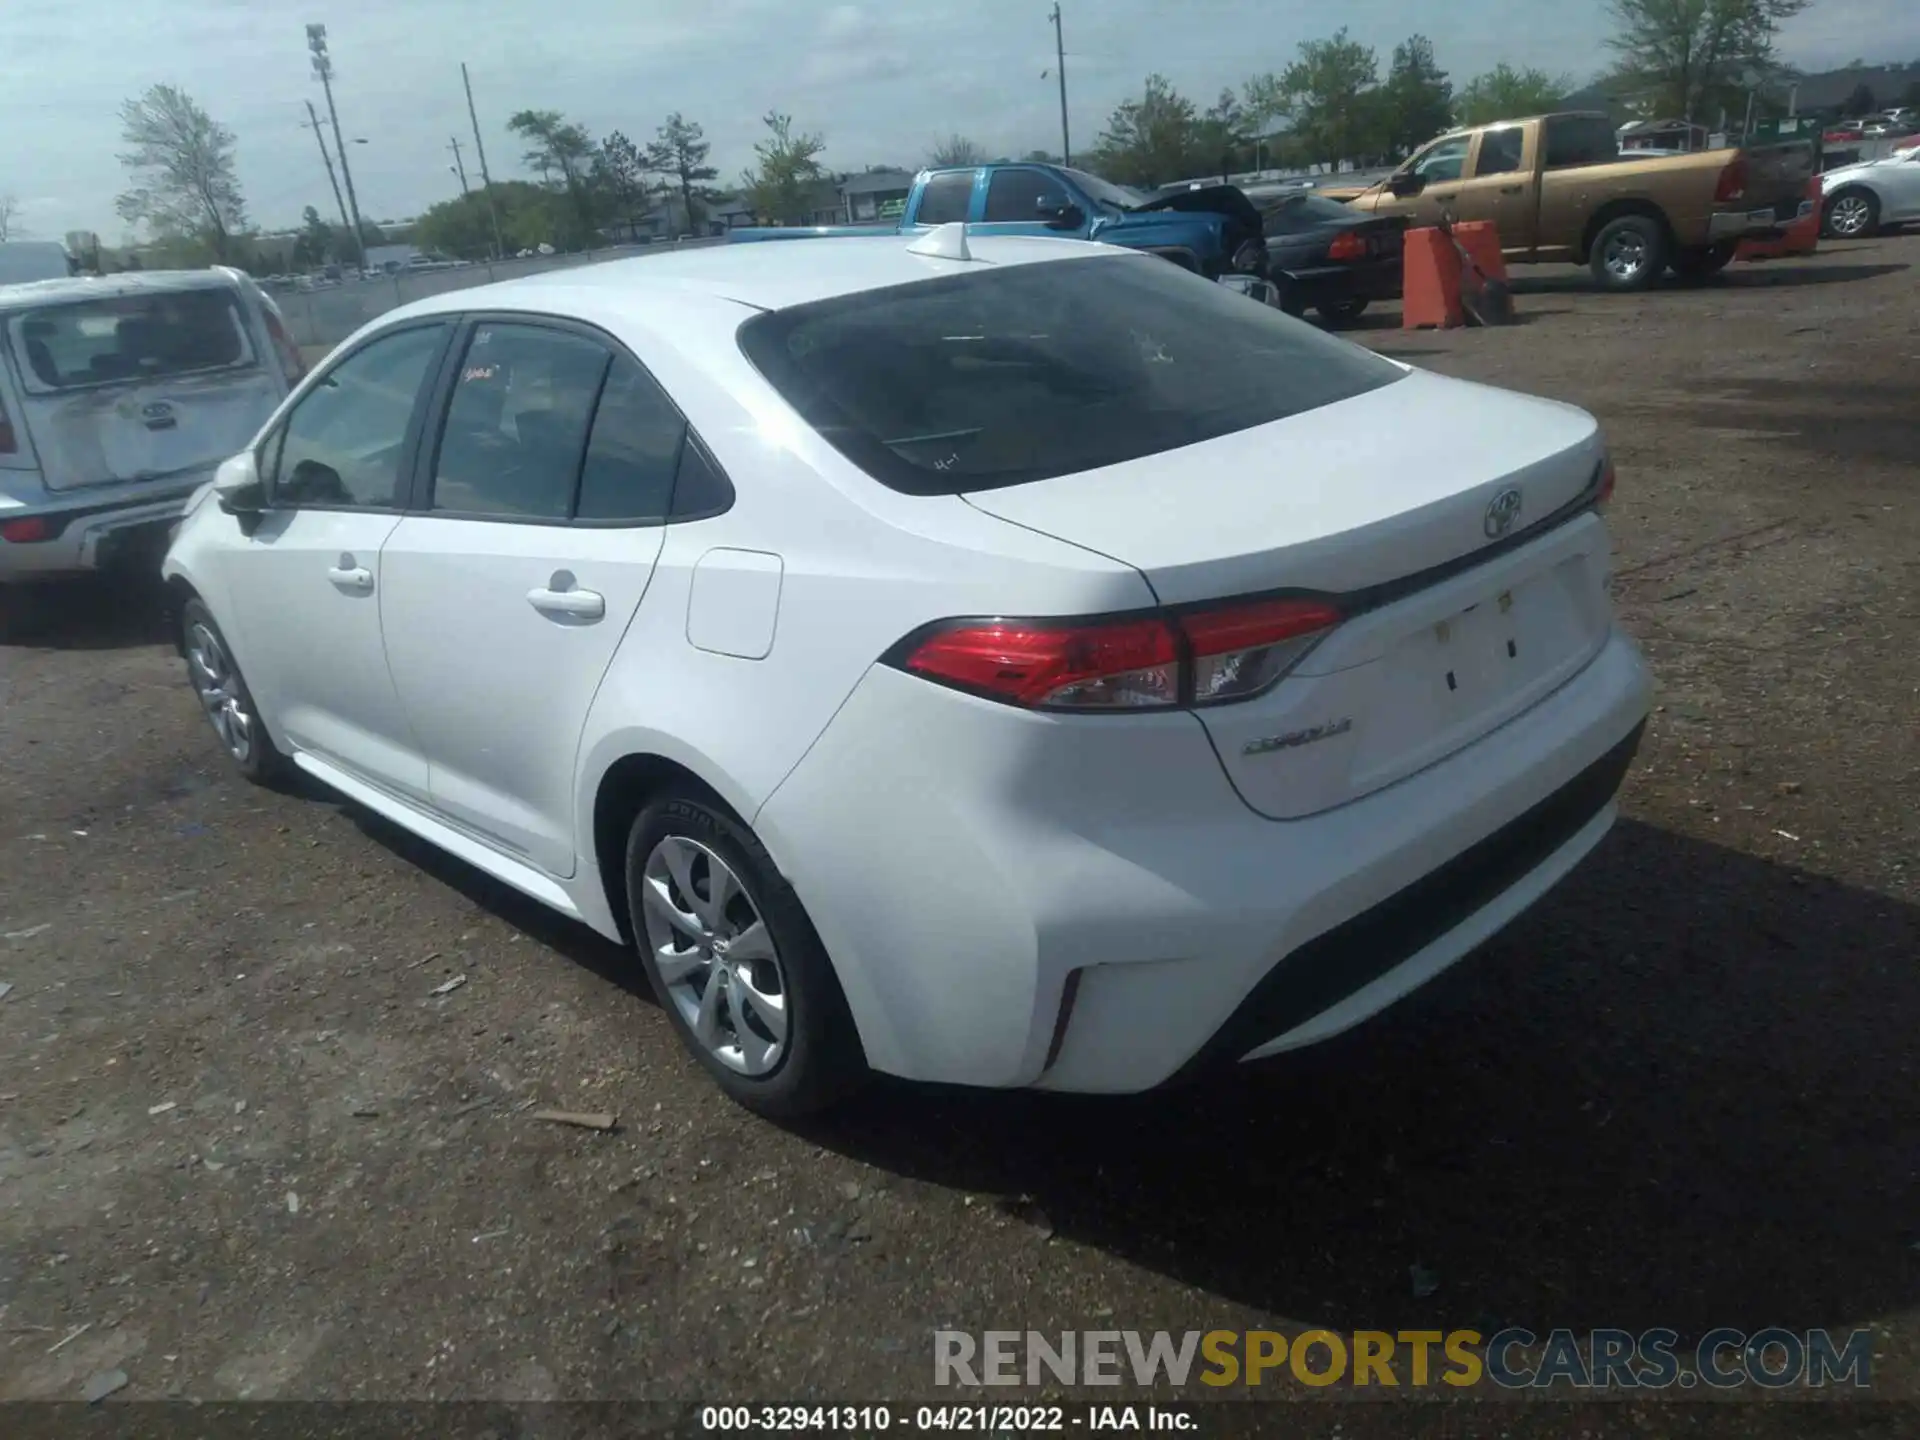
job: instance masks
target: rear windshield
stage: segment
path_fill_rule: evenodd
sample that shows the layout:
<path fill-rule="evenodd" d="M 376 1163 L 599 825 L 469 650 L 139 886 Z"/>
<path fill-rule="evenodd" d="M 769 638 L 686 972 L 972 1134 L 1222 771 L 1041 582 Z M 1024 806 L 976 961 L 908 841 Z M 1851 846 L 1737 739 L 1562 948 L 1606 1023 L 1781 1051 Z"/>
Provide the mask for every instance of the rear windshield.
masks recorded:
<path fill-rule="evenodd" d="M 1155 258 L 1120 256 L 981 269 L 964 275 L 852 294 L 757 316 L 741 328 L 740 343 L 748 358 L 801 415 L 852 462 L 892 489 L 919 495 L 953 494 L 1018 484 L 1112 465 L 1242 431 L 1379 388 L 1403 376 L 1400 368 L 1232 290 Z"/>
<path fill-rule="evenodd" d="M 1281 235 L 1313 230 L 1328 225 L 1346 225 L 1355 222 L 1356 213 L 1350 206 L 1324 197 L 1306 194 L 1285 197 L 1262 207 L 1265 233 L 1269 235 Z"/>
<path fill-rule="evenodd" d="M 251 365 L 255 359 L 237 304 L 225 288 L 110 297 L 45 306 L 16 315 L 7 327 L 14 354 L 28 390 L 45 393 L 113 383 L 155 379 Z"/>

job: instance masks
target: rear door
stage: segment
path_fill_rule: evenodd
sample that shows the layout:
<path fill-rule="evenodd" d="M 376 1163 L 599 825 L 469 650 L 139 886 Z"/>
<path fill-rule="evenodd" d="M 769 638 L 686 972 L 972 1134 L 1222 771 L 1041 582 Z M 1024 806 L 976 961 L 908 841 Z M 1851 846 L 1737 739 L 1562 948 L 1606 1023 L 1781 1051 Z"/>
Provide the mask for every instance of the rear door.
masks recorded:
<path fill-rule="evenodd" d="M 600 331 L 520 315 L 477 319 L 465 329 L 463 356 L 444 381 L 432 440 L 424 447 L 414 503 L 383 548 L 382 619 L 392 673 L 428 763 L 432 804 L 449 819 L 553 876 L 575 873 L 573 764 L 590 703 L 651 579 L 683 454 L 697 449 L 679 412 L 637 360 Z"/>
<path fill-rule="evenodd" d="M 288 385 L 275 356 L 264 353 L 239 295 L 230 284 L 219 281 L 192 289 L 141 288 L 19 310 L 6 317 L 6 333 L 24 393 L 23 414 L 48 489 L 59 491 L 183 476 L 212 467 L 246 447 L 285 394 Z"/>
<path fill-rule="evenodd" d="M 1466 177 L 1459 185 L 1452 208 L 1459 221 L 1492 223 L 1497 229 L 1503 249 L 1510 254 L 1523 256 L 1534 247 L 1539 192 L 1535 148 L 1539 127 L 1515 124 L 1492 127 L 1478 132 Z"/>

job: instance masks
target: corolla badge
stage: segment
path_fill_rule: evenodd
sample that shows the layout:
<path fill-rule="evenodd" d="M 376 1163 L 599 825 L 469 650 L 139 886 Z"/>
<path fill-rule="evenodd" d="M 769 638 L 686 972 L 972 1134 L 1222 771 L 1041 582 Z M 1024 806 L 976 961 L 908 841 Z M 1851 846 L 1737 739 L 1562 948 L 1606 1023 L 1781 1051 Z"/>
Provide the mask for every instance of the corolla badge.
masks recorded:
<path fill-rule="evenodd" d="M 1494 539 L 1503 537 L 1512 531 L 1520 515 L 1523 502 L 1521 493 L 1518 489 L 1508 488 L 1496 495 L 1488 505 L 1483 520 L 1483 530 L 1487 537 Z"/>
<path fill-rule="evenodd" d="M 1354 727 L 1352 717 L 1342 717 L 1320 725 L 1250 741 L 1243 746 L 1243 754 L 1249 756 L 1265 754 L 1306 745 L 1347 733 Z"/>

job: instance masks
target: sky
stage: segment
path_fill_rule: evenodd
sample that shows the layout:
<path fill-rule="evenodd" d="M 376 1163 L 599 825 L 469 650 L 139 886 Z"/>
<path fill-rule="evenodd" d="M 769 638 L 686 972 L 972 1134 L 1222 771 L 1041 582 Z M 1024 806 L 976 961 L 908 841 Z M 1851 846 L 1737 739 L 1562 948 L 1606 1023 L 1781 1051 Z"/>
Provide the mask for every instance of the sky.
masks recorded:
<path fill-rule="evenodd" d="M 671 110 L 703 125 L 725 185 L 750 164 L 765 112 L 778 108 L 827 140 L 822 162 L 837 170 L 922 163 L 940 136 L 962 132 L 994 154 L 1058 148 L 1059 121 L 1049 0 L 912 0 L 808 5 L 785 0 L 94 0 L 83 6 L 0 4 L 0 193 L 16 200 L 15 234 L 56 240 L 68 229 L 95 230 L 111 245 L 127 235 L 112 202 L 127 180 L 117 160 L 120 103 L 158 81 L 180 86 L 236 134 L 239 174 L 253 221 L 264 229 L 295 225 L 306 204 L 336 214 L 314 135 L 304 127 L 309 99 L 326 115 L 305 47 L 305 23 L 325 22 L 336 71 L 335 94 L 363 216 L 402 219 L 459 192 L 448 140 L 458 136 L 471 179 L 478 179 L 459 66 L 469 64 L 490 170 L 496 180 L 526 175 L 505 119 L 519 108 L 559 109 L 598 137 L 616 129 L 643 143 Z M 1157 70 L 1202 104 L 1253 73 L 1283 68 L 1301 43 L 1343 24 L 1387 61 L 1393 45 L 1415 30 L 1426 33 L 1457 84 L 1503 60 L 1589 79 L 1605 65 L 1608 22 L 1600 1 L 1555 5 L 1550 26 L 1537 0 L 1462 0 L 1443 8 L 1401 0 L 1348 0 L 1335 7 L 1285 0 L 1064 0 L 1071 136 L 1077 153 L 1095 141 L 1111 109 Z M 1920 58 L 1920 4 L 1912 0 L 1816 0 L 1783 34 L 1783 58 L 1809 69 Z"/>

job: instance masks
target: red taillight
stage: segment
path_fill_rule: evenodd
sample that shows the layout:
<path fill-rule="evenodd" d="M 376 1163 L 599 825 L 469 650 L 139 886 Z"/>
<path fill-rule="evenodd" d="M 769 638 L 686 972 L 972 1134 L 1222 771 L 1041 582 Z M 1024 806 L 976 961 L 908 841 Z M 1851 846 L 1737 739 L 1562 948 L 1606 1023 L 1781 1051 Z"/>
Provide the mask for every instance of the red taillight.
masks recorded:
<path fill-rule="evenodd" d="M 269 306 L 264 308 L 266 324 L 273 342 L 280 355 L 283 370 L 290 385 L 296 385 L 304 378 L 306 367 L 298 348 L 291 339 L 281 318 L 274 308 Z"/>
<path fill-rule="evenodd" d="M 1613 462 L 1609 459 L 1604 462 L 1597 489 L 1596 507 L 1604 507 L 1610 502 L 1615 488 L 1616 474 Z"/>
<path fill-rule="evenodd" d="M 997 621 L 968 624 L 935 633 L 913 650 L 904 663 L 909 670 L 1019 705 L 1103 709 L 1161 708 L 1178 703 L 1178 653 L 1173 628 L 1163 620 L 1149 619 L 1104 624 L 1055 626 L 1045 622 Z"/>
<path fill-rule="evenodd" d="M 1342 617 L 1333 606 L 1318 600 L 1285 599 L 1244 602 L 1174 615 L 1077 624 L 1016 620 L 962 622 L 937 630 L 913 647 L 900 662 L 907 671 L 1024 707 L 1089 711 L 1164 709 L 1186 704 L 1214 704 L 1252 697 L 1271 687 Z"/>
<path fill-rule="evenodd" d="M 10 543 L 31 543 L 46 540 L 52 533 L 46 521 L 39 516 L 0 522 L 0 538 Z"/>
<path fill-rule="evenodd" d="M 1737 153 L 1725 166 L 1721 172 L 1715 192 L 1716 202 L 1727 203 L 1740 201 L 1744 196 L 1748 177 L 1745 157 Z"/>
<path fill-rule="evenodd" d="M 1356 260 L 1366 257 L 1367 249 L 1365 241 L 1358 235 L 1351 231 L 1343 231 L 1332 240 L 1327 251 L 1329 259 L 1341 261 Z"/>

